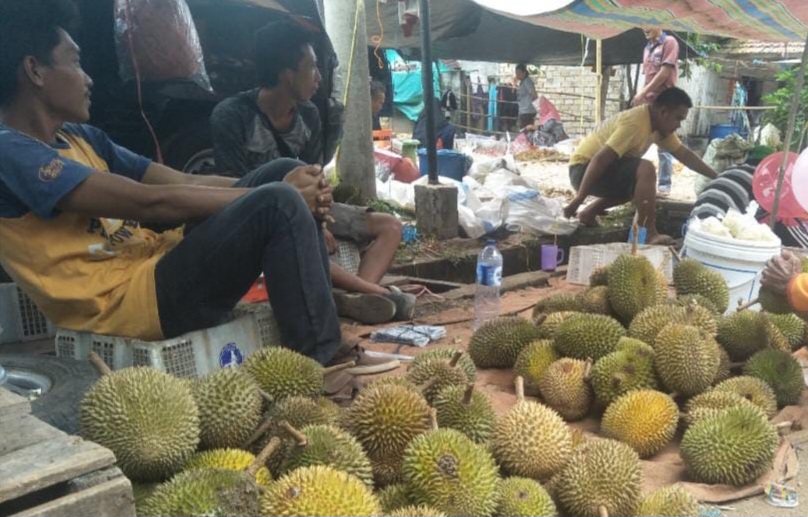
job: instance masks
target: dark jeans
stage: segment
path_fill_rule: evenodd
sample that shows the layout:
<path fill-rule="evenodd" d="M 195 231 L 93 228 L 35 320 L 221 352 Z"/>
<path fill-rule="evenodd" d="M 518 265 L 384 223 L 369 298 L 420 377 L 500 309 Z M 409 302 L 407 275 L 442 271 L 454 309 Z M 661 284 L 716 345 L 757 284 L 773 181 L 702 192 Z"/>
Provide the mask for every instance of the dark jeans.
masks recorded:
<path fill-rule="evenodd" d="M 338 317 L 331 293 L 328 256 L 319 227 L 301 196 L 293 187 L 280 182 L 289 171 L 303 162 L 279 158 L 242 177 L 234 186 L 254 189 L 197 226 L 157 263 L 155 274 L 159 316 L 164 336 L 171 338 L 187 332 L 220 324 L 263 271 L 265 275 L 272 307 L 284 345 L 325 364 L 332 358 L 341 341 Z"/>

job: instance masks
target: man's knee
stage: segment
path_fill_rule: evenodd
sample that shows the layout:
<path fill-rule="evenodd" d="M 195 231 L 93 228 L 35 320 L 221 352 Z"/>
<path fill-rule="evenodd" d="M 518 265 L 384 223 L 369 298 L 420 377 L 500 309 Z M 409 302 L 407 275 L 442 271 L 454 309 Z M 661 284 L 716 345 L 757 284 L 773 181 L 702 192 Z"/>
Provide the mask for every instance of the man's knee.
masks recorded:
<path fill-rule="evenodd" d="M 367 215 L 368 221 L 368 227 L 371 233 L 376 237 L 383 234 L 390 235 L 397 235 L 400 237 L 403 231 L 403 225 L 397 218 L 389 214 L 379 213 L 370 213 Z"/>
<path fill-rule="evenodd" d="M 255 179 L 250 183 L 256 185 L 263 185 L 282 181 L 287 174 L 297 167 L 307 165 L 303 162 L 295 159 L 287 158 L 278 158 L 260 166 L 254 170 Z"/>
<path fill-rule="evenodd" d="M 642 158 L 639 162 L 636 173 L 637 173 L 637 178 L 656 178 L 656 169 L 653 163 Z"/>

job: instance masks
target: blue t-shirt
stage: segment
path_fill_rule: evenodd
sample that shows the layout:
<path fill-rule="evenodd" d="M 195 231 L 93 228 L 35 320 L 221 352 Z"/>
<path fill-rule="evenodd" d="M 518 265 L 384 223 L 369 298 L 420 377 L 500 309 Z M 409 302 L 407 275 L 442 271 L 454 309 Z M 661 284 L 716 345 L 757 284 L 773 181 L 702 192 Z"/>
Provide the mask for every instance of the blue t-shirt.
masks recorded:
<path fill-rule="evenodd" d="M 60 155 L 59 151 L 71 147 L 62 134 L 70 135 L 80 144 L 87 144 L 95 154 L 107 163 L 110 172 L 141 181 L 151 161 L 116 144 L 102 131 L 92 126 L 81 124 L 65 124 L 57 134 L 57 143 L 52 146 L 0 124 L 0 218 L 20 218 L 30 211 L 47 220 L 58 214 L 56 207 L 60 200 L 86 179 L 93 169 L 84 164 Z"/>

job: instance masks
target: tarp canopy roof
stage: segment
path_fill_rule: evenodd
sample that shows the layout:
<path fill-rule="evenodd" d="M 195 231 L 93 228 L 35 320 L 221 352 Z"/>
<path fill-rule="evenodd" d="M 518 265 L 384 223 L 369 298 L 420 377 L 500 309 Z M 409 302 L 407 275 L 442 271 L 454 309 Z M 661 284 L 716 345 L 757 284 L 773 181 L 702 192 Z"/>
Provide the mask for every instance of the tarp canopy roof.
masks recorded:
<path fill-rule="evenodd" d="M 506 14 L 501 14 L 470 0 L 431 0 L 430 7 L 432 27 L 433 57 L 437 59 L 455 59 L 480 61 L 579 66 L 586 54 L 585 65 L 594 65 L 595 59 L 594 43 L 580 35 L 539 26 Z M 374 0 L 365 2 L 368 45 L 380 42 L 381 47 L 412 51 L 415 58 L 420 52 L 420 26 L 416 26 L 412 35 L 405 38 L 399 24 L 397 1 L 378 2 Z M 603 42 L 603 65 L 615 65 L 641 62 L 645 40 L 641 31 L 635 28 Z M 321 0 L 234 0 L 239 2 L 318 19 L 322 12 Z M 682 59 L 691 50 L 682 43 Z"/>
<path fill-rule="evenodd" d="M 527 2 L 523 0 L 473 0 L 478 4 L 514 18 L 540 26 L 586 35 L 595 38 L 609 38 L 636 27 L 646 25 L 656 25 L 672 30 L 739 39 L 766 41 L 804 41 L 808 30 L 808 0 L 614 0 L 544 0 L 540 2 Z"/>

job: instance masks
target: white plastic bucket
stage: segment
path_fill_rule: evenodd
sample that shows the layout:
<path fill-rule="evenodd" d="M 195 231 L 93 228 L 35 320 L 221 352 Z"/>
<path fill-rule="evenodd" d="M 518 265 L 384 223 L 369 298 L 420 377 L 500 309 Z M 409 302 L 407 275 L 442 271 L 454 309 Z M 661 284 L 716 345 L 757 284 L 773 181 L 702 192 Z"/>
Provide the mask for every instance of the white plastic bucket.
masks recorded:
<path fill-rule="evenodd" d="M 682 256 L 695 259 L 709 268 L 719 272 L 727 282 L 730 294 L 728 312 L 735 312 L 739 300 L 745 303 L 756 298 L 760 287 L 759 277 L 767 261 L 772 257 L 780 254 L 782 247 L 780 241 L 772 242 L 746 241 L 719 237 L 690 228 L 685 237 Z M 757 305 L 752 309 L 759 310 Z"/>

